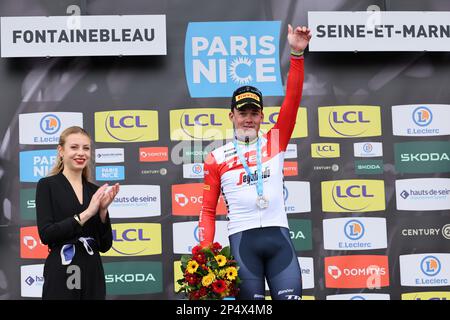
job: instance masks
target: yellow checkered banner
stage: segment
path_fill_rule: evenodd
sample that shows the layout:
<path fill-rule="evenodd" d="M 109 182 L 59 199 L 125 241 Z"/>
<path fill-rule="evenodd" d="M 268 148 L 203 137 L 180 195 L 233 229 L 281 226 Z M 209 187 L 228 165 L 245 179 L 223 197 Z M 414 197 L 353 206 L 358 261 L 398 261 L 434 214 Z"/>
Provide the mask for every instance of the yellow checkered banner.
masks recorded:
<path fill-rule="evenodd" d="M 176 280 L 182 278 L 181 257 L 199 243 L 198 220 L 203 201 L 204 161 L 208 153 L 233 138 L 234 132 L 229 116 L 232 92 L 243 84 L 257 87 L 263 93 L 264 115 L 261 131 L 266 133 L 276 124 L 286 89 L 290 50 L 286 37 L 288 25 L 311 25 L 313 37 L 306 52 L 303 94 L 292 136 L 284 156 L 284 198 L 291 236 L 302 272 L 303 299 L 330 300 L 450 300 L 450 102 L 449 25 L 450 13 L 441 1 L 353 1 L 273 0 L 221 1 L 191 0 L 127 1 L 111 0 L 50 2 L 5 0 L 0 3 L 1 28 L 0 89 L 2 116 L 0 120 L 0 299 L 41 299 L 44 280 L 44 265 L 50 249 L 39 238 L 36 217 L 36 185 L 58 161 L 56 148 L 62 131 L 71 126 L 81 126 L 92 136 L 92 174 L 95 185 L 120 183 L 120 191 L 108 209 L 112 227 L 112 248 L 100 255 L 104 268 L 107 299 L 185 299 Z M 215 242 L 228 246 L 227 202 L 221 195 L 217 205 Z M 271 295 L 266 283 L 266 298 Z"/>

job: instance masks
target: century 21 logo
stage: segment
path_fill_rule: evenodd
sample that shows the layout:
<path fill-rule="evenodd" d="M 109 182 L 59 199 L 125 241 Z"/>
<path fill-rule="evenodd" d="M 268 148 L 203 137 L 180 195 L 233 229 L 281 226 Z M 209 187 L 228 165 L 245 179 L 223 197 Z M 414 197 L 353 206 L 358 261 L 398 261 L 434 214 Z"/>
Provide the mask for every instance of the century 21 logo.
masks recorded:
<path fill-rule="evenodd" d="M 189 23 L 186 34 L 185 47 L 185 72 L 189 90 L 191 97 L 230 97 L 235 89 L 243 85 L 252 85 L 258 87 L 264 95 L 275 96 L 283 96 L 283 91 L 280 73 L 279 58 L 279 34 L 281 25 L 280 21 L 231 21 L 227 22 L 193 22 Z"/>
<path fill-rule="evenodd" d="M 159 140 L 158 131 L 158 111 L 140 110 L 120 110 L 116 111 L 95 112 L 95 141 L 100 142 L 114 142 L 121 143 L 132 142 L 155 141 Z"/>
<path fill-rule="evenodd" d="M 385 203 L 384 180 L 358 180 L 353 180 L 324 181 L 321 183 L 322 187 L 322 210 L 325 212 L 365 212 L 385 210 Z"/>
<path fill-rule="evenodd" d="M 333 107 L 319 107 L 318 113 L 319 123 L 319 136 L 323 137 L 346 138 L 368 137 L 381 135 L 381 121 L 380 106 L 335 106 Z"/>

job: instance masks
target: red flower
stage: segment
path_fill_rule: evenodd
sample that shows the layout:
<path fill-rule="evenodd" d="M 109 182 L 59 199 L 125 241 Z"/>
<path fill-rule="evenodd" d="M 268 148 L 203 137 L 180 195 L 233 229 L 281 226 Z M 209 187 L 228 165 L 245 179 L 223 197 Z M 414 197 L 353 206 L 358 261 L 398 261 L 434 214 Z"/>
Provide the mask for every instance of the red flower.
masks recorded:
<path fill-rule="evenodd" d="M 236 297 L 237 296 L 239 292 L 239 288 L 237 288 L 233 285 L 232 285 L 228 288 L 230 289 L 229 292 L 229 296 L 234 297 Z"/>
<path fill-rule="evenodd" d="M 198 291 L 199 296 L 202 297 L 206 295 L 207 295 L 208 292 L 206 287 L 201 287 Z"/>
<path fill-rule="evenodd" d="M 192 253 L 194 256 L 198 254 L 202 249 L 202 246 L 200 245 L 196 245 L 196 246 L 192 248 Z"/>
<path fill-rule="evenodd" d="M 197 254 L 193 255 L 193 259 L 199 263 L 201 265 L 206 263 L 206 257 L 204 253 L 200 251 Z"/>
<path fill-rule="evenodd" d="M 200 298 L 199 291 L 194 291 L 190 293 L 189 292 L 190 300 L 198 300 Z"/>
<path fill-rule="evenodd" d="M 185 278 L 189 285 L 195 285 L 199 283 L 200 282 L 200 278 L 196 275 L 195 274 L 191 274 L 187 273 L 186 275 L 185 273 Z"/>
<path fill-rule="evenodd" d="M 222 248 L 222 247 L 218 242 L 214 242 L 216 243 L 213 243 L 211 248 L 214 254 L 217 254 Z"/>
<path fill-rule="evenodd" d="M 225 291 L 227 288 L 226 282 L 223 280 L 217 280 L 212 283 L 212 287 L 214 292 L 219 294 Z"/>

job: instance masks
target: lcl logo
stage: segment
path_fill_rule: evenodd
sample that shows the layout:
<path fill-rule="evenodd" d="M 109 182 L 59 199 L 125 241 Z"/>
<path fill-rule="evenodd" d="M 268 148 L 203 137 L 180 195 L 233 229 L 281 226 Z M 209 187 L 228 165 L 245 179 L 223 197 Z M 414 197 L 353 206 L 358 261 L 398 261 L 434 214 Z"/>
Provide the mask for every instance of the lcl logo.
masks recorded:
<path fill-rule="evenodd" d="M 370 123 L 370 121 L 364 119 L 364 113 L 361 111 L 346 111 L 348 112 L 344 112 L 340 117 L 338 112 L 332 112 L 332 121 L 335 123 Z"/>
<path fill-rule="evenodd" d="M 353 185 L 346 187 L 344 191 L 341 188 L 341 186 L 336 186 L 336 196 L 339 198 L 349 198 L 347 197 L 354 198 L 358 198 L 362 197 L 366 198 L 370 197 L 374 197 L 374 195 L 367 192 L 367 186 L 365 185 L 359 186 L 361 185 Z"/>
<path fill-rule="evenodd" d="M 113 237 L 113 241 L 117 242 L 121 242 L 128 241 L 126 242 L 143 241 L 149 241 L 152 239 L 150 238 L 146 238 L 144 235 L 144 229 L 143 229 L 129 228 L 131 229 L 126 229 L 124 230 L 119 234 L 118 235 L 117 230 L 113 229 L 112 232 Z"/>
<path fill-rule="evenodd" d="M 112 128 L 116 129 L 121 128 L 144 128 L 149 127 L 145 124 L 142 124 L 140 116 L 125 116 L 117 118 L 113 116 L 109 116 L 108 118 L 109 122 L 109 127 Z"/>
<path fill-rule="evenodd" d="M 263 125 L 272 124 L 272 125 L 275 124 L 278 118 L 279 112 L 274 112 L 270 113 L 267 117 L 268 122 L 264 121 L 262 123 Z"/>
<path fill-rule="evenodd" d="M 183 126 L 192 127 L 197 125 L 202 126 L 220 126 L 223 124 L 215 120 L 215 114 L 199 114 L 193 117 L 192 117 L 188 114 L 184 114 L 182 118 L 183 120 Z"/>

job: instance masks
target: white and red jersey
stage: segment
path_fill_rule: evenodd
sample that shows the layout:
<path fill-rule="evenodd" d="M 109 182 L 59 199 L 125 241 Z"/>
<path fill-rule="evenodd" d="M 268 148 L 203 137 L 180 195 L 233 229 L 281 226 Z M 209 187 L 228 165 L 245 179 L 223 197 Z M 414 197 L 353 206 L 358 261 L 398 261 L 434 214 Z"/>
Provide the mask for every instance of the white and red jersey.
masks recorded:
<path fill-rule="evenodd" d="M 279 113 L 277 122 L 269 132 L 261 136 L 263 191 L 269 202 L 268 208 L 261 209 L 256 205 L 257 194 L 256 187 L 257 173 L 256 150 L 256 140 L 247 144 L 238 143 L 243 155 L 247 162 L 253 177 L 249 177 L 241 163 L 232 141 L 231 141 L 209 153 L 204 164 L 204 180 L 203 203 L 199 221 L 200 239 L 202 247 L 213 242 L 215 231 L 215 218 L 217 202 L 221 192 L 223 194 L 228 210 L 228 229 L 229 235 L 254 228 L 274 226 L 288 227 L 283 191 L 283 174 L 284 154 L 293 131 L 301 98 L 304 75 L 304 59 L 291 56 L 290 66 L 287 83 L 286 95 Z"/>

